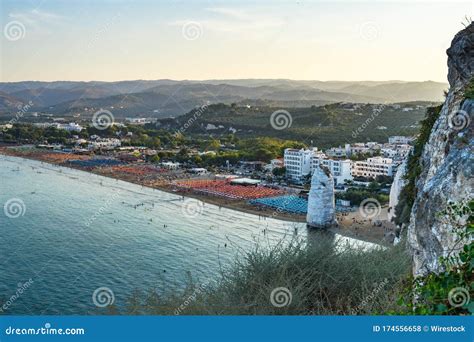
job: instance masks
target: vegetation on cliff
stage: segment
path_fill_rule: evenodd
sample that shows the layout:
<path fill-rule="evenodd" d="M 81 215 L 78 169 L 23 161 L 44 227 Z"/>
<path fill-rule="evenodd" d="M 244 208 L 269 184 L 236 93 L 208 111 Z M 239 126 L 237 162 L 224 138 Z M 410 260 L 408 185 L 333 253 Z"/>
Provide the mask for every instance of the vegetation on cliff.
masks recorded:
<path fill-rule="evenodd" d="M 469 83 L 464 93 L 464 97 L 467 99 L 473 99 L 474 101 L 474 77 Z"/>
<path fill-rule="evenodd" d="M 405 176 L 406 184 L 401 191 L 399 197 L 399 201 L 395 209 L 395 223 L 398 225 L 406 224 L 409 222 L 411 210 L 417 193 L 416 184 L 417 179 L 421 173 L 422 169 L 421 168 L 420 160 L 424 147 L 428 140 L 433 126 L 440 114 L 442 105 L 434 107 L 428 107 L 425 118 L 421 122 L 420 132 L 415 142 L 413 151 L 409 156 L 407 162 L 407 168 Z"/>
<path fill-rule="evenodd" d="M 452 227 L 458 238 L 458 250 L 449 251 L 448 255 L 439 259 L 444 271 L 437 273 L 432 273 L 426 276 L 413 279 L 400 299 L 399 304 L 405 307 L 407 313 L 422 315 L 438 315 L 442 314 L 457 315 L 474 314 L 474 268 L 474 200 L 467 203 L 451 203 L 446 210 L 438 215 L 445 218 Z"/>

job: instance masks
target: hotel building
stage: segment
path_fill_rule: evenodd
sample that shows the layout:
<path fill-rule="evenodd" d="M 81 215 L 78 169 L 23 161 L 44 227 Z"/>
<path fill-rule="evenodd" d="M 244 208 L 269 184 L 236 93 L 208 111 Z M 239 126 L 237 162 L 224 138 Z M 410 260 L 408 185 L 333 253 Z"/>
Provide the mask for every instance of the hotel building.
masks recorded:
<path fill-rule="evenodd" d="M 368 159 L 364 161 L 357 161 L 353 164 L 352 171 L 352 177 L 363 177 L 374 178 L 379 175 L 388 176 L 393 176 L 394 168 L 393 160 L 389 158 L 373 157 Z"/>

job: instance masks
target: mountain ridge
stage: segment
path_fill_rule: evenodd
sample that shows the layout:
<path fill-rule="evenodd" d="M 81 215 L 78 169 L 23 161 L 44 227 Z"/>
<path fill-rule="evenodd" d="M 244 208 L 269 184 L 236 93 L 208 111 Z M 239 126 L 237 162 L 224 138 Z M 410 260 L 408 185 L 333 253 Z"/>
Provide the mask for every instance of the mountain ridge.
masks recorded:
<path fill-rule="evenodd" d="M 32 110 L 62 115 L 70 113 L 85 113 L 88 108 L 115 108 L 118 116 L 175 117 L 186 113 L 195 107 L 211 103 L 229 103 L 247 101 L 262 101 L 276 104 L 290 104 L 297 107 L 343 102 L 366 103 L 391 103 L 415 101 L 442 101 L 447 84 L 433 81 L 414 82 L 394 81 L 316 81 L 307 80 L 301 81 L 286 79 L 248 79 L 193 81 L 181 81 L 167 79 L 108 82 L 98 81 L 85 82 L 81 81 L 64 81 L 44 82 L 40 81 L 0 82 L 0 91 L 21 102 L 33 102 Z M 7 112 L 14 109 L 10 101 L 3 101 L 0 105 L 0 112 Z"/>

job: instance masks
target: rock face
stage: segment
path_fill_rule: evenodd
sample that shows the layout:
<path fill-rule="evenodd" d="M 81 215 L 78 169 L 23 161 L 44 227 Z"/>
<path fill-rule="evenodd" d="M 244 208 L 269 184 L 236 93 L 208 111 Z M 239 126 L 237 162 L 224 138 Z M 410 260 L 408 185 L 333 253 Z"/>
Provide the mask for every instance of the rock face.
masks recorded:
<path fill-rule="evenodd" d="M 406 159 L 398 168 L 393 180 L 392 185 L 390 190 L 389 201 L 389 210 L 387 216 L 388 221 L 392 221 L 395 216 L 395 208 L 398 203 L 400 193 L 403 187 L 405 186 L 406 182 L 404 178 L 406 171 Z"/>
<path fill-rule="evenodd" d="M 411 214 L 408 229 L 408 241 L 412 249 L 414 262 L 414 267 L 413 271 L 415 275 L 423 275 L 429 272 L 438 272 L 442 270 L 437 258 L 456 250 L 457 235 L 453 233 L 453 228 L 449 221 L 442 217 L 439 213 L 446 209 L 448 202 L 462 202 L 472 198 L 472 191 L 474 166 L 473 151 L 474 142 L 473 135 L 473 126 L 474 100 L 466 99 L 464 94 L 466 87 L 473 77 L 474 69 L 474 26 L 472 22 L 467 28 L 459 32 L 454 38 L 450 47 L 447 51 L 448 57 L 448 78 L 450 85 L 450 89 L 437 121 L 434 125 L 427 143 L 424 147 L 420 162 L 422 172 L 416 183 L 417 193 Z"/>
<path fill-rule="evenodd" d="M 308 201 L 307 222 L 308 226 L 318 228 L 325 228 L 333 226 L 336 224 L 335 215 L 335 206 L 334 183 L 333 178 L 328 169 L 319 166 L 315 170 L 312 176 L 310 192 L 309 193 Z"/>

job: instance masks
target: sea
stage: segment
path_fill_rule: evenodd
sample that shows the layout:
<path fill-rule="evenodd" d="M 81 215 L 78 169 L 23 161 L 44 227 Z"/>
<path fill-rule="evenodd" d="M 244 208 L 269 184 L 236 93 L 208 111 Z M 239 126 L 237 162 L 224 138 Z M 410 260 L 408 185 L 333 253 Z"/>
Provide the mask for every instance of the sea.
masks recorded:
<path fill-rule="evenodd" d="M 305 242 L 312 233 L 305 224 L 262 217 L 205 203 L 198 200 L 82 171 L 27 159 L 0 155 L 0 314 L 37 315 L 81 315 L 94 314 L 98 312 L 97 294 L 103 290 L 118 308 L 125 306 L 134 290 L 163 292 L 185 287 L 192 278 L 193 283 L 208 284 L 215 282 L 239 258 L 256 248 L 270 248 L 297 240 Z"/>

